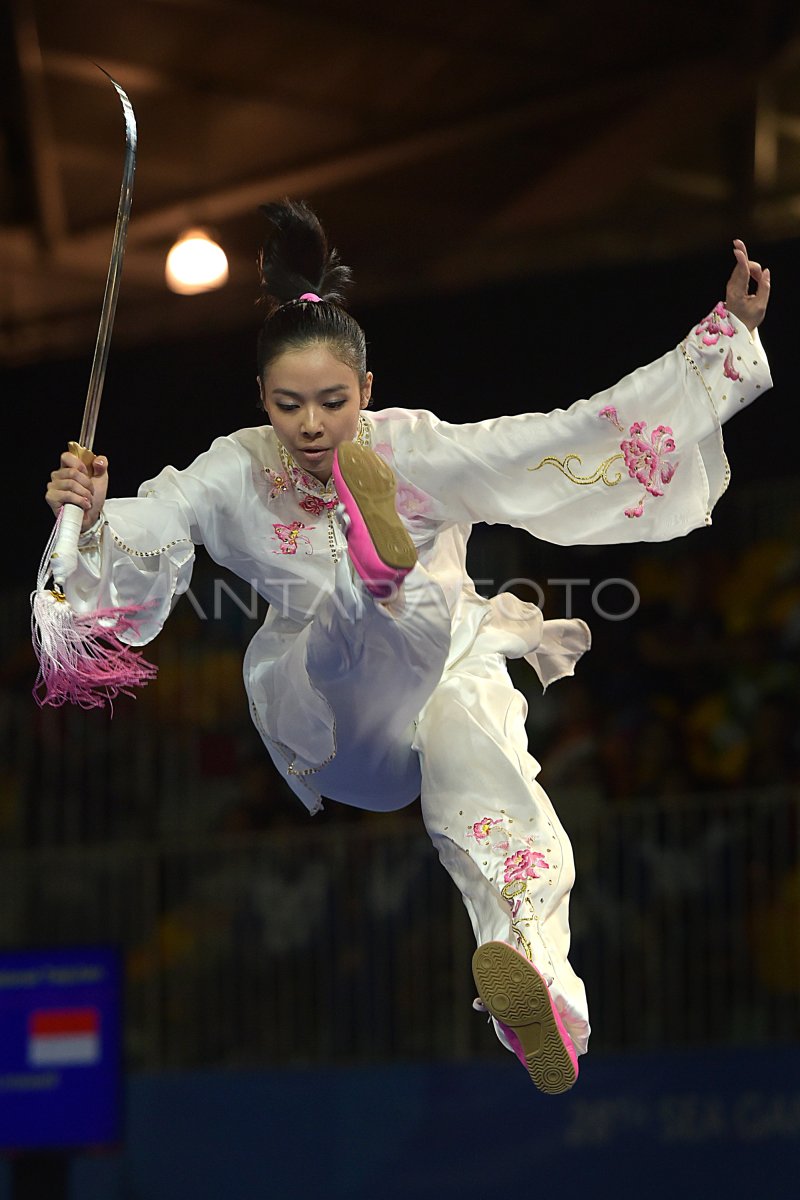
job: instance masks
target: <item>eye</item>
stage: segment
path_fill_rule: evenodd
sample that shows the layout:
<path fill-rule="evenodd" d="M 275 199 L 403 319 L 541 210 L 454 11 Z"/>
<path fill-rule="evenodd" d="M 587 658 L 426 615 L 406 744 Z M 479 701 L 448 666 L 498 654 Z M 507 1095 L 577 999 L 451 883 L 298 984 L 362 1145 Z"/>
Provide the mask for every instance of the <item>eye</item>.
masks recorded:
<path fill-rule="evenodd" d="M 340 409 L 346 402 L 346 398 L 342 398 L 325 402 L 325 407 L 329 409 L 336 410 Z"/>
<path fill-rule="evenodd" d="M 276 407 L 282 412 L 291 412 L 295 411 L 299 407 L 295 404 L 289 403 L 276 402 Z"/>

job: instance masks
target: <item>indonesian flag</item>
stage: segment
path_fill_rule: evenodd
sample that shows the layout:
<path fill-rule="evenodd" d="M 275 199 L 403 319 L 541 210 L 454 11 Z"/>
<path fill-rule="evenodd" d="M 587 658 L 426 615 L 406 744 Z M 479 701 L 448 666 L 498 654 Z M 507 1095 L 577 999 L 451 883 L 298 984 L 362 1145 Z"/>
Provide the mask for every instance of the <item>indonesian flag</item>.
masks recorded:
<path fill-rule="evenodd" d="M 47 1067 L 81 1065 L 92 1065 L 99 1062 L 101 1056 L 100 1033 L 100 1012 L 95 1008 L 57 1009 L 37 1010 L 29 1015 L 27 1057 L 28 1065 L 35 1067 Z"/>

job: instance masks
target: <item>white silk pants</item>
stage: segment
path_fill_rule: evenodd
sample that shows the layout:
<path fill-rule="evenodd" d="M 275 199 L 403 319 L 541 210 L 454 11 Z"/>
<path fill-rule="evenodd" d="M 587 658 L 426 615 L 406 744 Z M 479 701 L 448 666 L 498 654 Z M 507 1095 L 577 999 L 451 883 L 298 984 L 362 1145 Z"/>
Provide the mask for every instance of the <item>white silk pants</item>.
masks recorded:
<path fill-rule="evenodd" d="M 396 810 L 421 795 L 424 822 L 442 862 L 462 894 L 478 944 L 491 940 L 505 941 L 526 955 L 544 976 L 579 1054 L 586 1051 L 589 1029 L 584 986 L 568 962 L 569 940 L 568 905 L 575 872 L 570 842 L 537 778 L 538 765 L 528 752 L 525 727 L 526 701 L 512 686 L 503 654 L 480 648 L 480 632 L 470 650 L 448 665 L 452 618 L 442 591 L 419 565 L 406 579 L 399 600 L 385 607 L 362 595 L 351 581 L 321 603 L 312 621 L 277 660 L 251 671 L 251 694 L 269 699 L 268 709 L 257 723 L 276 764 L 298 794 L 308 804 L 303 788 L 337 801 L 372 810 Z M 299 721 L 321 722 L 320 701 L 333 732 L 329 761 L 288 751 L 299 744 L 292 735 Z"/>
<path fill-rule="evenodd" d="M 420 716 L 415 744 L 421 761 L 423 819 L 441 861 L 460 890 L 479 945 L 492 940 L 505 941 L 526 956 L 544 976 L 578 1054 L 585 1053 L 590 1033 L 584 985 L 569 965 L 569 896 L 575 877 L 572 847 L 547 795 L 537 781 L 538 765 L 528 752 L 525 726 L 526 700 L 512 685 L 502 654 L 470 654 L 445 672 Z M 495 1021 L 498 1037 L 508 1045 Z"/>

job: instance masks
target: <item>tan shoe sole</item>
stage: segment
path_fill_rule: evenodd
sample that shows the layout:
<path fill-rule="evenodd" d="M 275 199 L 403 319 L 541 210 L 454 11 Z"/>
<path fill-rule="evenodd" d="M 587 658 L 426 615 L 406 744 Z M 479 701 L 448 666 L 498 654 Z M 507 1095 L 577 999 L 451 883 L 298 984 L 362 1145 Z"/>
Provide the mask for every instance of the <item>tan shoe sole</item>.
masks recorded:
<path fill-rule="evenodd" d="M 578 1071 L 564 1040 L 567 1035 L 556 1014 L 546 985 L 540 974 L 509 945 L 499 942 L 489 942 L 477 948 L 473 956 L 473 974 L 481 999 L 490 1013 L 514 1034 L 519 1044 L 530 1077 L 539 1090 L 547 1094 L 560 1094 L 570 1089 L 577 1079 Z"/>
<path fill-rule="evenodd" d="M 413 543 L 397 513 L 395 505 L 396 481 L 393 473 L 386 463 L 373 451 L 356 443 L 344 442 L 337 447 L 338 466 L 345 484 L 351 493 L 363 518 L 376 553 L 383 563 L 396 570 L 410 570 L 417 562 L 417 553 Z"/>

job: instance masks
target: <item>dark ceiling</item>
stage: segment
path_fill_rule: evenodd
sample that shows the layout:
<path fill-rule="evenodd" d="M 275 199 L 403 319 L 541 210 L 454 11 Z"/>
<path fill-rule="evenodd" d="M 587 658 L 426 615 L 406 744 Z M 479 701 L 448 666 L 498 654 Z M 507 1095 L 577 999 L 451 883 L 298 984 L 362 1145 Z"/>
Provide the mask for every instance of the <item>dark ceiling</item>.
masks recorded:
<path fill-rule="evenodd" d="M 0 9 L 0 366 L 86 352 L 96 330 L 121 177 L 124 140 L 121 108 L 98 62 L 128 90 L 140 126 L 137 178 L 115 337 L 130 344 L 252 321 L 260 202 L 290 194 L 312 201 L 357 275 L 357 297 L 368 300 L 453 289 L 583 265 L 663 259 L 748 236 L 759 246 L 800 233 L 800 8 L 795 1 L 716 5 L 575 0 L 564 6 L 509 0 L 409 0 L 401 6 L 365 0 L 294 3 L 282 0 L 3 0 Z M 175 298 L 163 285 L 164 256 L 175 236 L 192 223 L 211 226 L 230 256 L 232 280 L 221 293 Z"/>

